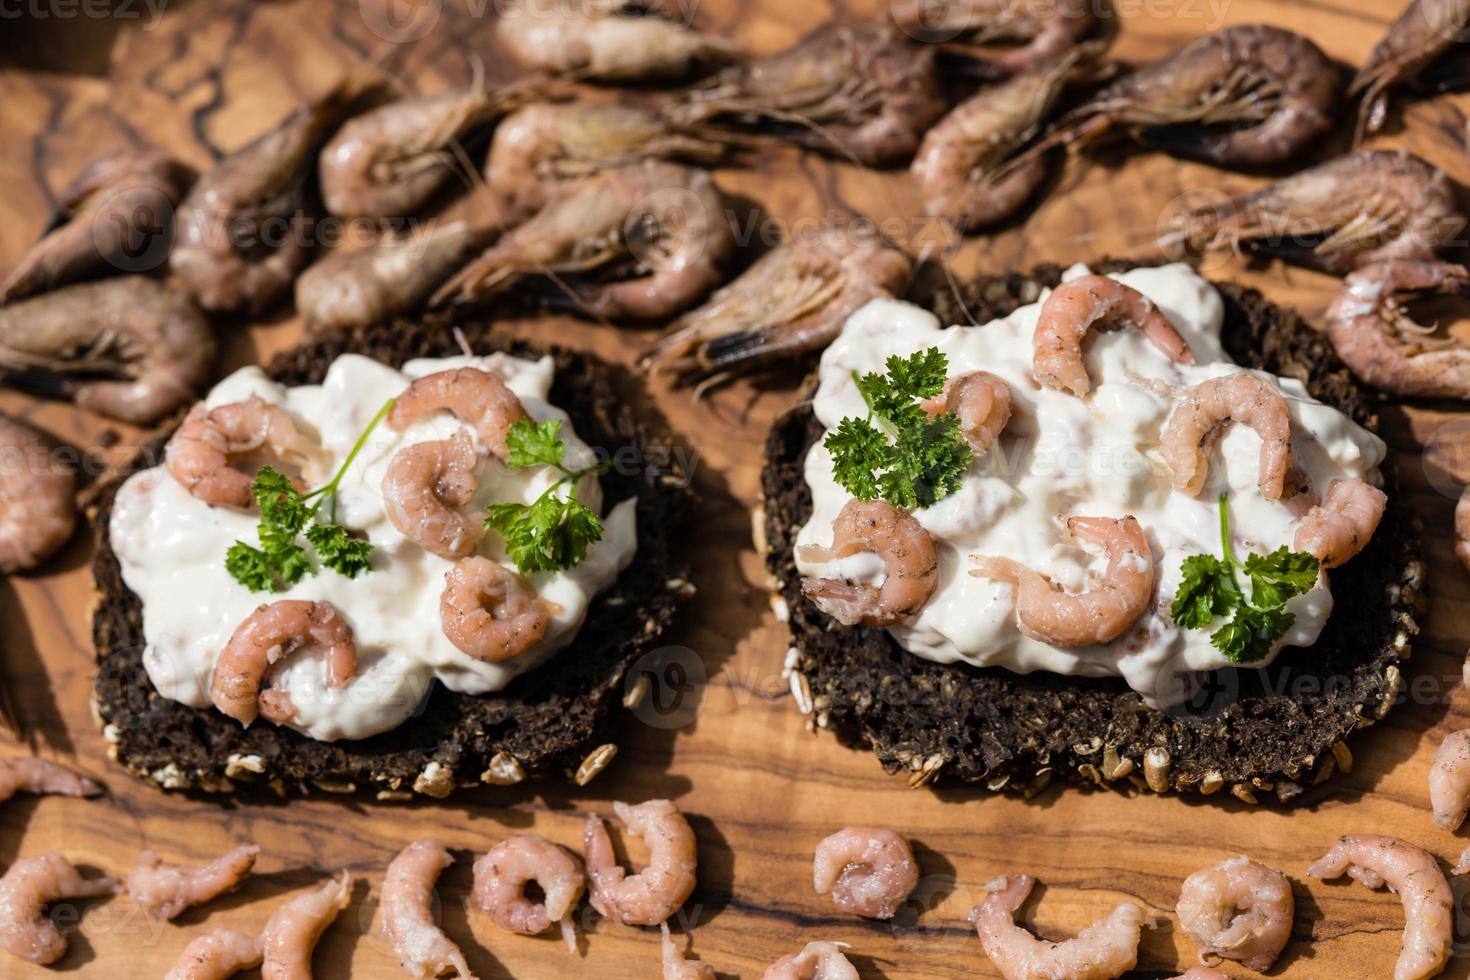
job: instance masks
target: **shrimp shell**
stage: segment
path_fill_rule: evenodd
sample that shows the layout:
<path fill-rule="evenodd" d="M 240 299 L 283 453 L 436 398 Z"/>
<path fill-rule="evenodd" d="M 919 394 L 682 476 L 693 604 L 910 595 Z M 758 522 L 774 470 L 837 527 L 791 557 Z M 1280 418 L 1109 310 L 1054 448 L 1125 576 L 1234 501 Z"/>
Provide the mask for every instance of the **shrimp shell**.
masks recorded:
<path fill-rule="evenodd" d="M 717 975 L 713 968 L 703 961 L 696 959 L 686 959 L 672 939 L 667 921 L 661 923 L 662 980 L 718 980 Z"/>
<path fill-rule="evenodd" d="M 1435 751 L 1428 779 L 1434 825 L 1442 830 L 1454 831 L 1463 823 L 1470 808 L 1470 728 L 1453 732 L 1446 737 Z"/>
<path fill-rule="evenodd" d="M 356 672 L 357 650 L 351 627 L 331 603 L 300 600 L 279 600 L 259 607 L 238 626 L 216 661 L 211 680 L 211 701 L 223 713 L 247 727 L 264 708 L 268 720 L 278 723 L 289 720 L 293 709 L 285 699 L 269 697 L 273 692 L 261 692 L 262 684 L 272 666 L 306 646 L 318 646 L 324 650 L 326 685 L 330 688 L 342 688 Z"/>
<path fill-rule="evenodd" d="M 1379 489 L 1357 479 L 1333 480 L 1323 502 L 1313 507 L 1298 526 L 1293 539 L 1293 550 L 1313 554 L 1324 568 L 1337 567 L 1358 554 L 1369 542 L 1381 519 L 1387 504 L 1387 496 Z"/>
<path fill-rule="evenodd" d="M 696 884 L 697 843 L 691 826 L 675 805 L 667 800 L 653 800 L 635 805 L 613 802 L 613 809 L 629 833 L 642 839 L 650 854 L 646 868 L 631 876 L 616 861 L 607 828 L 598 814 L 589 814 L 584 833 L 584 848 L 592 905 L 599 913 L 627 925 L 654 925 L 665 921 L 690 897 Z"/>
<path fill-rule="evenodd" d="M 405 970 L 414 977 L 432 978 L 451 972 L 462 980 L 475 980 L 461 951 L 434 921 L 435 883 L 439 876 L 454 860 L 438 838 L 425 838 L 408 845 L 393 860 L 388 867 L 380 899 L 383 933 Z"/>
<path fill-rule="evenodd" d="M 1388 93 L 1391 88 L 1414 77 L 1453 48 L 1470 40 L 1470 0 L 1413 0 L 1391 26 L 1347 88 L 1348 97 L 1362 95 L 1354 143 L 1381 129 L 1387 115 Z"/>
<path fill-rule="evenodd" d="M 1273 384 L 1245 370 L 1212 378 L 1185 389 L 1178 399 L 1161 435 L 1160 449 L 1176 490 L 1193 495 L 1199 493 L 1207 480 L 1209 463 L 1206 447 L 1225 422 L 1249 425 L 1261 438 L 1258 487 L 1265 500 L 1280 500 L 1284 494 L 1286 475 L 1291 466 L 1290 444 L 1291 418 L 1285 398 Z"/>
<path fill-rule="evenodd" d="M 860 980 L 860 975 L 843 953 L 848 946 L 844 943 L 820 942 L 810 942 L 797 954 L 784 956 L 771 965 L 762 976 L 762 980 Z"/>
<path fill-rule="evenodd" d="M 828 615 L 847 626 L 888 627 L 915 617 L 932 596 L 938 585 L 938 556 L 934 539 L 916 518 L 882 500 L 864 501 L 852 498 L 834 520 L 831 546 L 805 546 L 801 558 L 813 562 L 828 562 L 861 553 L 874 553 L 884 560 L 885 578 L 882 585 L 825 578 L 803 578 L 802 594 Z"/>
<path fill-rule="evenodd" d="M 126 880 L 125 890 L 134 903 L 154 917 L 171 920 L 190 907 L 204 903 L 237 887 L 254 866 L 260 851 L 257 845 L 243 843 L 205 866 L 196 868 L 165 864 L 152 850 L 146 850 L 139 854 L 136 865 Z"/>
<path fill-rule="evenodd" d="M 163 980 L 223 980 L 238 972 L 259 966 L 263 956 L 263 949 L 259 938 L 229 928 L 219 928 L 200 936 L 189 943 Z"/>
<path fill-rule="evenodd" d="M 46 906 L 63 899 L 99 897 L 116 894 L 117 883 L 109 878 L 84 879 L 70 861 L 57 851 L 15 860 L 0 878 L 0 947 L 19 959 L 45 965 L 59 960 L 67 951 L 67 937 L 44 911 Z"/>
<path fill-rule="evenodd" d="M 991 896 L 972 910 L 970 920 L 978 932 L 984 952 L 1006 980 L 1051 980 L 1060 976 L 1072 980 L 1113 980 L 1135 967 L 1145 913 L 1136 903 L 1121 903 L 1108 917 L 1087 927 L 1073 939 L 1058 943 L 1042 941 L 1014 923 L 1014 915 L 1030 894 L 1036 882 L 1028 875 L 1010 875 L 994 880 L 986 887 Z"/>
<path fill-rule="evenodd" d="M 98 783 L 67 768 L 36 757 L 12 757 L 0 760 L 0 803 L 21 792 L 37 795 L 58 795 L 76 797 L 95 797 L 102 794 L 103 788 Z"/>
<path fill-rule="evenodd" d="M 260 940 L 263 950 L 260 980 L 310 980 L 312 954 L 321 936 L 349 903 L 353 881 L 349 872 L 343 871 L 340 876 L 332 878 L 313 891 L 284 903 L 270 916 L 261 933 Z"/>
<path fill-rule="evenodd" d="M 1267 972 L 1290 938 L 1295 907 L 1290 880 L 1277 871 L 1240 855 L 1194 873 L 1184 880 L 1176 907 L 1182 929 L 1199 945 L 1201 960 L 1209 963 L 1213 957 L 1239 961 L 1252 970 Z"/>
<path fill-rule="evenodd" d="M 891 919 L 919 881 L 919 869 L 908 841 L 893 831 L 885 828 L 848 827 L 822 840 L 817 846 L 814 862 L 814 889 L 819 894 L 831 894 L 836 905 L 843 910 L 868 918 Z"/>
<path fill-rule="evenodd" d="M 75 472 L 56 457 L 54 445 L 48 437 L 24 422 L 0 412 L 0 573 L 10 574 L 35 568 L 62 548 L 71 537 L 76 525 Z"/>

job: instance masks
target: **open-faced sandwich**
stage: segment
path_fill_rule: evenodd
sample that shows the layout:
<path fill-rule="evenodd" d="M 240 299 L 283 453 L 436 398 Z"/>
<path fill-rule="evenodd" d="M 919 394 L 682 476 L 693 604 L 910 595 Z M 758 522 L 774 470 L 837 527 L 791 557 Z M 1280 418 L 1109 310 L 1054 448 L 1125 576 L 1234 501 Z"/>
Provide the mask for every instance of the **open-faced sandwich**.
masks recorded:
<path fill-rule="evenodd" d="M 628 667 L 652 645 L 689 589 L 684 569 L 668 556 L 668 534 L 688 507 L 687 479 L 667 441 L 652 443 L 617 393 L 607 370 L 587 355 L 538 351 L 479 327 L 439 321 L 337 334 L 227 377 L 101 495 L 96 579 L 101 596 L 93 625 L 98 656 L 97 709 L 115 760 L 163 787 L 226 791 L 249 783 L 285 792 L 312 788 L 443 795 L 459 786 L 596 772 L 615 751 L 610 728 Z"/>
<path fill-rule="evenodd" d="M 994 790 L 1035 791 L 1057 774 L 1081 782 L 1290 800 L 1352 760 L 1343 737 L 1381 717 L 1396 699 L 1422 593 L 1412 517 L 1397 502 L 1369 402 L 1316 332 L 1250 290 L 1209 283 L 1187 266 L 1109 267 L 1107 277 L 1081 267 L 975 281 L 962 290 L 916 288 L 918 302 L 874 301 L 852 317 L 823 357 L 812 398 L 780 419 L 769 439 L 764 483 L 767 559 L 795 639 L 788 663 L 797 700 L 818 725 L 874 750 L 888 770 L 908 772 L 916 785 L 945 775 L 982 782 Z"/>

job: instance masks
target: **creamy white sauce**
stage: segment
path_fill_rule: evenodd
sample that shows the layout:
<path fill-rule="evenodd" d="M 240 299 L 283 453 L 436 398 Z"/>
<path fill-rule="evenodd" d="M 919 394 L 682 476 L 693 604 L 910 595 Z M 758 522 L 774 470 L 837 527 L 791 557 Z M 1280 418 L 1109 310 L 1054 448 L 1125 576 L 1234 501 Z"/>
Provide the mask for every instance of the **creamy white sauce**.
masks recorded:
<path fill-rule="evenodd" d="M 405 445 L 474 431 L 443 411 L 398 433 L 379 424 L 342 481 L 336 519 L 367 534 L 373 545 L 373 571 L 351 580 L 327 568 L 278 593 L 252 593 L 227 574 L 223 559 L 234 540 L 256 545 L 258 514 L 208 506 L 190 495 L 161 466 L 136 473 L 119 489 L 109 529 L 125 583 L 143 600 L 146 669 L 160 695 L 196 707 L 207 707 L 214 661 L 236 627 L 261 603 L 284 599 L 326 600 L 338 608 L 353 628 L 359 652 L 358 673 L 343 689 L 326 689 L 322 652 L 306 648 L 285 661 L 270 682 L 286 691 L 297 711 L 289 725 L 318 740 L 357 739 L 393 729 L 419 710 L 436 680 L 455 691 L 474 694 L 497 691 L 572 641 L 584 619 L 591 597 L 612 584 L 636 551 L 635 500 L 624 500 L 604 515 L 604 538 L 590 547 L 586 561 L 566 571 L 525 575 L 528 584 L 558 608 L 543 640 L 520 657 L 488 664 L 460 652 L 442 633 L 439 606 L 445 575 L 454 563 L 428 552 L 402 535 L 385 516 L 381 488 L 390 460 Z M 412 360 L 401 371 L 360 356 L 346 355 L 332 363 L 322 385 L 286 388 L 271 381 L 259 368 L 246 367 L 220 382 L 206 398 L 211 407 L 256 396 L 287 409 L 303 433 L 320 442 L 321 454 L 305 476 L 314 487 L 331 478 L 379 408 L 420 376 L 469 365 L 500 374 L 534 420 L 560 418 L 569 469 L 594 463 L 595 453 L 578 438 L 567 415 L 547 401 L 553 377 L 553 360 L 528 361 L 497 354 L 484 357 Z M 512 469 L 482 452 L 478 493 L 466 512 L 479 513 L 492 501 L 533 501 L 561 475 L 552 468 Z M 591 475 L 578 482 L 578 498 L 599 514 L 603 504 L 599 481 Z M 484 537 L 477 552 L 514 569 L 494 531 Z"/>
<path fill-rule="evenodd" d="M 1260 438 L 1246 425 L 1229 426 L 1210 457 L 1210 479 L 1198 497 L 1173 491 L 1157 445 L 1174 398 L 1138 382 L 1150 378 L 1178 388 L 1237 370 L 1219 344 L 1223 305 L 1215 289 L 1184 265 L 1129 271 L 1114 277 L 1152 298 L 1188 342 L 1198 364 L 1174 365 L 1135 329 L 1101 333 L 1088 346 L 1084 359 L 1095 389 L 1090 399 L 1039 387 L 1032 377 L 1032 339 L 1039 303 L 983 326 L 943 328 L 933 314 L 899 301 L 874 301 L 853 315 L 822 358 L 814 410 L 823 427 L 835 428 L 843 417 L 867 415 L 851 373 L 883 372 L 886 358 L 936 346 L 948 356 L 950 376 L 982 368 L 1002 377 L 1013 391 L 1013 415 L 997 446 L 974 462 L 959 491 L 914 515 L 938 543 L 940 584 L 916 619 L 889 630 L 902 647 L 923 659 L 1083 676 L 1118 675 L 1155 706 L 1186 698 L 1197 673 L 1230 665 L 1209 642 L 1210 630 L 1183 630 L 1167 616 L 1185 556 L 1220 551 L 1217 497 L 1227 489 L 1236 557 L 1291 545 L 1301 518 L 1334 479 L 1357 478 L 1378 484 L 1384 443 L 1337 411 L 1312 399 L 1294 379 L 1272 378 L 1291 407 L 1293 462 L 1315 490 L 1286 502 L 1264 500 L 1257 487 Z M 1004 556 L 1022 562 L 1072 592 L 1084 591 L 1102 574 L 1106 559 L 1063 538 L 1061 520 L 1073 516 L 1136 517 L 1148 535 L 1158 575 L 1156 601 L 1129 631 L 1110 644 L 1064 649 L 1027 637 L 1017 628 L 1012 584 L 969 575 L 972 555 Z M 882 570 L 846 558 L 840 567 L 801 559 L 802 546 L 830 544 L 831 523 L 851 496 L 833 481 L 831 456 L 820 442 L 808 454 L 804 471 L 813 496 L 813 515 L 797 536 L 798 568 L 806 575 L 874 581 Z M 1289 602 L 1297 621 L 1272 651 L 1314 643 L 1333 608 L 1326 574 L 1312 591 Z M 1081 266 L 1068 271 L 1068 280 L 1087 273 Z"/>

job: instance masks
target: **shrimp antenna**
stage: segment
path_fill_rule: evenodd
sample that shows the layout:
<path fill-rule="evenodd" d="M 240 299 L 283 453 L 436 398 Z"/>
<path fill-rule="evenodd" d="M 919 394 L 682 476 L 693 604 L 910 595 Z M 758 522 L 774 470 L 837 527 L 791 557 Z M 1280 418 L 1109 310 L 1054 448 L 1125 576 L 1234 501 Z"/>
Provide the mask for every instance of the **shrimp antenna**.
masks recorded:
<path fill-rule="evenodd" d="M 615 328 L 616 324 L 601 314 L 590 309 L 585 302 L 556 271 L 549 267 L 535 268 L 536 273 L 545 277 L 562 292 L 573 305 L 586 316 L 603 327 Z"/>
<path fill-rule="evenodd" d="M 952 294 L 964 315 L 969 322 L 971 326 L 981 326 L 966 302 L 958 283 L 949 264 L 940 259 L 936 260 L 926 256 L 921 257 L 921 261 L 936 262 L 944 275 Z"/>
<path fill-rule="evenodd" d="M 476 356 L 466 336 L 460 327 L 456 325 L 452 331 L 452 336 L 464 355 L 471 357 Z"/>

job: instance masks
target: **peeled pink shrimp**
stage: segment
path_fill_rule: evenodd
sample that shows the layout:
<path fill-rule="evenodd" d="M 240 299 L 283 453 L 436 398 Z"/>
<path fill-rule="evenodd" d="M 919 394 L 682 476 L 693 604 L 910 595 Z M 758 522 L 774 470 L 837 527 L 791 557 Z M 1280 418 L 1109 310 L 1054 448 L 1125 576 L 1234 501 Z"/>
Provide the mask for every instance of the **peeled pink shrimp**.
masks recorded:
<path fill-rule="evenodd" d="M 1206 446 L 1225 422 L 1247 424 L 1261 437 L 1258 487 L 1265 500 L 1279 500 L 1283 495 L 1287 471 L 1290 467 L 1290 440 L 1291 420 L 1287 402 L 1275 385 L 1245 370 L 1199 382 L 1182 393 L 1161 435 L 1160 448 L 1176 489 L 1189 494 L 1199 494 L 1209 473 Z"/>
<path fill-rule="evenodd" d="M 382 931 L 406 971 L 416 978 L 435 978 L 451 971 L 462 980 L 474 980 L 462 952 L 434 921 L 434 885 L 442 871 L 454 861 L 440 840 L 426 837 L 409 845 L 398 854 L 388 867 L 381 895 Z"/>
<path fill-rule="evenodd" d="M 135 903 L 151 915 L 167 920 L 174 918 L 188 908 L 205 902 L 235 888 L 252 869 L 261 849 L 255 844 L 242 844 L 204 867 L 195 868 L 164 864 L 154 852 L 146 850 L 139 855 L 136 866 L 126 879 L 125 890 Z"/>
<path fill-rule="evenodd" d="M 231 457 L 260 451 L 287 463 L 300 464 L 312 458 L 313 448 L 284 409 L 252 395 L 248 400 L 211 407 L 203 403 L 196 404 L 165 447 L 165 465 L 170 475 L 192 495 L 209 505 L 248 509 L 253 505 L 252 476 L 230 465 Z"/>
<path fill-rule="evenodd" d="M 1187 343 L 1165 316 L 1148 298 L 1135 289 L 1107 276 L 1087 275 L 1060 285 L 1053 290 L 1042 304 L 1033 337 L 1033 374 L 1039 384 L 1083 397 L 1090 391 L 1091 383 L 1083 359 L 1082 342 L 1090 331 L 1134 326 L 1174 363 L 1193 364 L 1194 359 Z"/>
<path fill-rule="evenodd" d="M 842 952 L 848 945 L 844 943 L 813 942 L 807 944 L 800 953 L 784 956 L 771 965 L 762 976 L 762 980 L 860 980 L 859 974 Z"/>
<path fill-rule="evenodd" d="M 475 470 L 478 460 L 472 441 L 462 430 L 448 439 L 419 442 L 400 449 L 392 459 L 381 484 L 385 513 L 395 528 L 407 538 L 432 553 L 446 559 L 460 558 L 471 553 L 484 534 L 483 524 L 465 514 L 462 508 L 469 504 L 478 487 Z"/>
<path fill-rule="evenodd" d="M 493 663 L 513 658 L 524 653 L 542 639 L 549 624 L 552 608 L 519 575 L 484 557 L 470 556 L 460 560 L 447 574 L 440 605 L 442 628 L 445 636 L 461 651 L 480 660 Z"/>
<path fill-rule="evenodd" d="M 63 899 L 96 897 L 116 894 L 117 883 L 109 878 L 84 879 L 70 862 L 57 851 L 37 856 L 15 860 L 0 879 L 0 947 L 20 959 L 39 964 L 50 964 L 61 958 L 67 951 L 67 938 L 44 911 L 46 906 Z"/>
<path fill-rule="evenodd" d="M 1135 967 L 1145 913 L 1136 903 L 1121 903 L 1108 918 L 1092 924 L 1073 939 L 1058 943 L 1042 941 L 1014 923 L 1014 915 L 1032 891 L 1034 879 L 1026 875 L 1010 875 L 994 880 L 986 887 L 991 896 L 972 910 L 970 920 L 977 930 L 984 952 L 1006 980 L 1051 980 L 1062 976 L 1070 980 L 1113 980 Z"/>
<path fill-rule="evenodd" d="M 1006 382 L 995 374 L 980 369 L 950 378 L 940 396 L 924 403 L 924 409 L 932 415 L 944 413 L 956 414 L 960 421 L 961 430 L 976 453 L 984 453 L 991 447 L 1010 419 L 1012 407 L 1012 394 Z"/>
<path fill-rule="evenodd" d="M 672 939 L 667 923 L 663 921 L 660 925 L 662 937 L 662 980 L 717 980 L 717 975 L 713 968 L 703 961 L 686 959 Z"/>
<path fill-rule="evenodd" d="M 1176 909 L 1182 929 L 1200 946 L 1201 960 L 1212 962 L 1210 956 L 1238 961 L 1254 971 L 1267 972 L 1290 938 L 1294 913 L 1294 901 L 1289 880 L 1283 874 L 1240 855 L 1194 873 L 1184 880 Z"/>
<path fill-rule="evenodd" d="M 1232 980 L 1229 976 L 1217 970 L 1206 967 L 1193 967 L 1172 980 Z"/>
<path fill-rule="evenodd" d="M 71 537 L 75 529 L 77 509 L 74 471 L 54 456 L 54 445 L 48 437 L 28 424 L 0 413 L 0 573 L 9 574 L 34 568 L 56 553 Z"/>
<path fill-rule="evenodd" d="M 163 980 L 224 980 L 236 973 L 259 966 L 264 955 L 260 939 L 229 928 L 219 928 L 200 936 L 189 943 Z"/>
<path fill-rule="evenodd" d="M 696 884 L 697 847 L 693 830 L 675 805 L 667 800 L 651 800 L 634 806 L 615 801 L 612 808 L 629 833 L 642 839 L 651 856 L 645 869 L 631 876 L 617 863 L 605 824 L 596 814 L 590 814 L 584 832 L 584 845 L 592 905 L 599 913 L 627 925 L 654 925 L 665 921 L 688 899 Z"/>
<path fill-rule="evenodd" d="M 474 898 L 480 908 L 488 913 L 493 923 L 501 929 L 523 935 L 538 935 L 555 922 L 559 922 L 568 950 L 575 952 L 575 932 L 570 914 L 585 890 L 586 878 L 581 861 L 567 850 L 534 833 L 509 837 L 495 845 L 474 863 Z M 534 880 L 543 892 L 543 901 L 536 903 L 525 897 L 525 884 Z"/>
<path fill-rule="evenodd" d="M 99 784 L 64 767 L 35 757 L 13 757 L 0 760 L 0 802 L 7 800 L 19 791 L 37 795 L 59 795 L 77 797 L 92 797 L 100 795 L 103 790 Z"/>
<path fill-rule="evenodd" d="M 874 553 L 884 560 L 886 578 L 882 585 L 822 578 L 805 578 L 802 582 L 802 594 L 827 614 L 847 626 L 886 627 L 914 617 L 934 593 L 938 582 L 938 557 L 933 537 L 914 517 L 881 500 L 867 501 L 850 499 L 834 521 L 831 546 L 806 546 L 800 557 L 810 562 L 829 562 L 860 553 Z"/>
<path fill-rule="evenodd" d="M 1462 824 L 1470 807 L 1470 728 L 1450 733 L 1435 751 L 1428 781 L 1435 827 L 1452 832 Z"/>
<path fill-rule="evenodd" d="M 417 379 L 396 400 L 387 418 L 388 427 L 399 432 L 417 421 L 438 411 L 448 411 L 461 421 L 474 428 L 481 441 L 502 461 L 507 457 L 507 435 L 514 423 L 529 418 L 519 399 L 499 375 L 476 368 L 466 367 L 438 372 Z"/>
<path fill-rule="evenodd" d="M 868 918 L 891 919 L 918 882 L 919 870 L 909 843 L 894 831 L 882 828 L 849 827 L 827 837 L 817 845 L 814 862 L 814 889 L 819 894 L 831 894 L 836 905 L 843 910 Z"/>
<path fill-rule="evenodd" d="M 1368 543 L 1382 518 L 1388 498 L 1382 491 L 1358 479 L 1334 480 L 1323 503 L 1313 506 L 1296 530 L 1292 549 L 1316 556 L 1324 569 L 1339 566 L 1359 553 Z"/>
<path fill-rule="evenodd" d="M 344 870 L 339 877 L 332 878 L 313 891 L 286 902 L 271 915 L 263 928 L 260 939 L 263 949 L 260 980 L 310 980 L 312 954 L 321 936 L 349 903 L 352 887 L 352 876 Z"/>
<path fill-rule="evenodd" d="M 1347 835 L 1339 838 L 1325 855 L 1306 870 L 1308 875 L 1330 880 L 1344 874 L 1375 890 L 1385 884 L 1401 898 L 1406 920 L 1401 949 L 1393 980 L 1417 980 L 1439 973 L 1452 952 L 1454 896 L 1434 857 L 1420 848 L 1399 839 L 1375 835 Z"/>
<path fill-rule="evenodd" d="M 341 688 L 355 674 L 357 650 L 352 628 L 331 603 L 300 600 L 282 600 L 260 606 L 237 627 L 216 662 L 211 681 L 211 701 L 221 712 L 247 726 L 261 713 L 277 724 L 289 719 L 294 710 L 281 692 L 260 690 L 270 667 L 305 647 L 314 646 L 325 650 L 326 683 L 329 688 Z"/>
<path fill-rule="evenodd" d="M 1013 559 L 989 556 L 971 556 L 977 565 L 970 575 L 1012 582 L 1016 587 L 1015 606 L 1020 629 L 1030 637 L 1055 646 L 1072 647 L 1111 642 L 1130 628 L 1151 603 L 1157 574 L 1147 538 L 1137 520 L 1130 516 L 1120 519 L 1093 517 L 1070 517 L 1065 525 L 1070 535 L 1102 547 L 1109 561 L 1099 584 L 1084 593 L 1072 594 L 1056 589 L 1049 579 Z"/>

